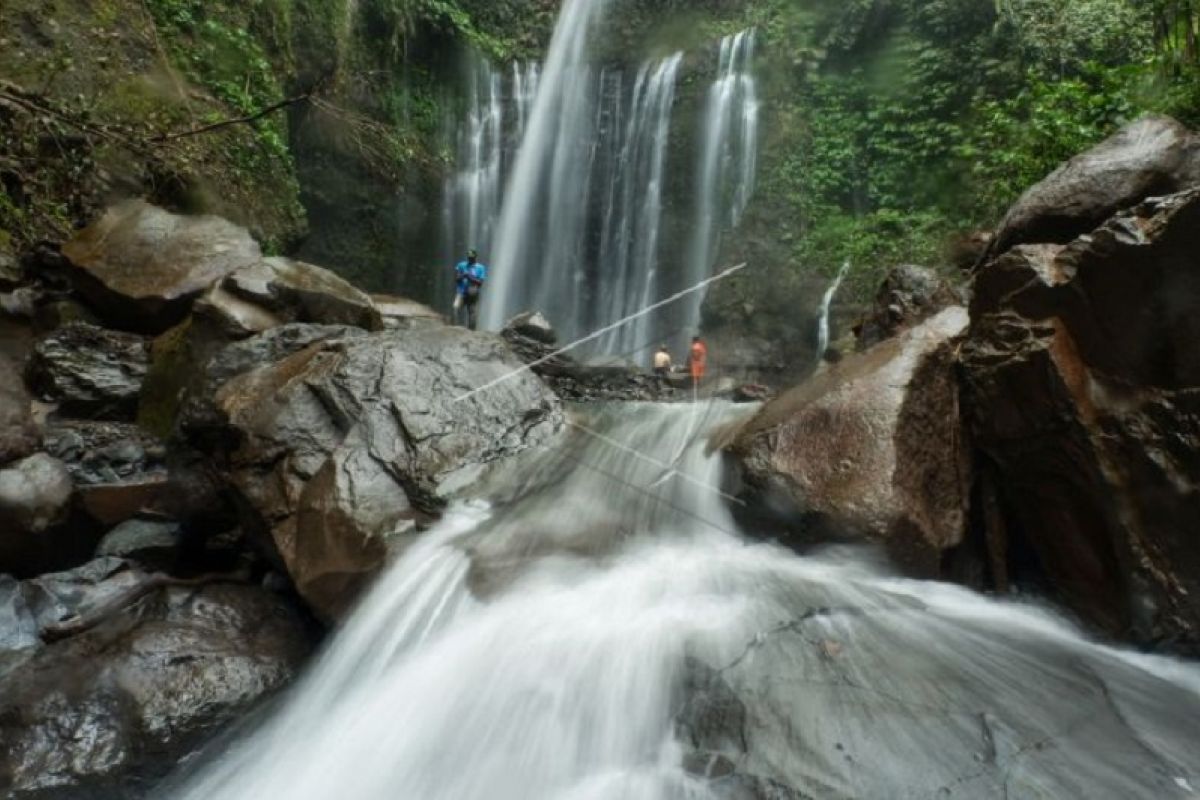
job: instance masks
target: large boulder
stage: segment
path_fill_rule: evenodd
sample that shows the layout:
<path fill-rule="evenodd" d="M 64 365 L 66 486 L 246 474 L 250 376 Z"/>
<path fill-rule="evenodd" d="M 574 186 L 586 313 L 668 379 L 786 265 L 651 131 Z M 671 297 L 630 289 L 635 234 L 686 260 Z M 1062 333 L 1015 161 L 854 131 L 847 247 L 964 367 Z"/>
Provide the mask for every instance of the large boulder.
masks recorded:
<path fill-rule="evenodd" d="M 1028 190 L 1008 212 L 986 253 L 991 257 L 1023 243 L 1066 243 L 1098 226 L 1115 213 L 1138 203 L 1146 197 L 1179 192 L 1200 182 L 1200 137 L 1170 118 L 1151 115 L 1132 123 L 1104 142 L 1065 163 L 1049 176 Z"/>
<path fill-rule="evenodd" d="M 267 258 L 236 271 L 222 282 L 222 287 L 230 294 L 252 303 L 274 314 L 282 321 L 350 325 L 370 330 L 379 330 L 384 327 L 382 318 L 371 297 L 328 270 L 306 263 L 284 258 Z"/>
<path fill-rule="evenodd" d="M 958 340 L 969 323 L 966 308 L 953 305 L 916 327 L 861 354 L 854 354 L 768 404 L 726 440 L 739 468 L 748 509 L 756 510 L 752 528 L 775 533 L 794 546 L 843 538 L 884 541 L 895 560 L 918 575 L 939 575 L 944 553 L 963 543 L 970 490 L 970 464 L 962 432 L 956 366 Z"/>
<path fill-rule="evenodd" d="M 215 403 L 237 445 L 229 457 L 231 481 L 255 512 L 247 527 L 266 530 L 301 595 L 325 618 L 337 618 L 396 546 L 403 546 L 420 523 L 437 516 L 449 496 L 468 485 L 485 466 L 547 441 L 563 422 L 558 399 L 495 337 L 447 327 L 328 339 L 228 381 L 216 392 Z"/>
<path fill-rule="evenodd" d="M 35 636 L 67 615 L 95 609 L 148 579 L 115 559 L 101 559 L 72 574 L 52 576 L 22 584 L 0 583 L 0 616 L 20 621 L 23 636 L 0 640 L 0 662 L 20 658 L 19 667 L 0 673 L 4 712 L 0 717 L 0 781 L 10 798 L 139 796 L 200 743 L 292 679 L 311 647 L 304 622 L 282 599 L 257 587 L 232 583 L 158 588 L 89 631 L 45 647 Z"/>
<path fill-rule="evenodd" d="M 115 326 L 160 333 L 186 317 L 194 300 L 215 282 L 262 259 L 260 247 L 246 230 L 216 216 L 180 216 L 140 201 L 128 201 L 109 209 L 102 217 L 64 245 L 63 252 L 76 269 L 75 277 L 79 291 Z"/>
<path fill-rule="evenodd" d="M 0 466 L 25 457 L 36 451 L 40 444 L 41 434 L 31 414 L 31 401 L 19 372 L 4 355 L 0 353 Z"/>
<path fill-rule="evenodd" d="M 963 352 L 970 426 L 985 465 L 985 492 L 996 508 L 987 531 L 1000 585 L 1013 580 L 1047 581 L 1078 613 L 1111 634 L 1193 648 L 1200 644 L 1200 540 L 1195 535 L 1200 501 L 1200 316 L 1200 189 L 1148 202 L 1117 216 L 1096 231 L 1065 246 L 1018 247 L 983 267 L 976 281 L 970 338 Z"/>
<path fill-rule="evenodd" d="M 864 350 L 922 322 L 934 314 L 951 305 L 964 305 L 965 297 L 930 268 L 912 265 L 902 265 L 891 270 L 880 286 L 871 309 L 856 327 L 857 349 Z"/>
<path fill-rule="evenodd" d="M 107 330 L 78 321 L 67 325 L 37 342 L 28 369 L 31 386 L 45 400 L 56 403 L 63 414 L 85 418 L 129 420 L 135 415 L 149 364 L 149 342 L 141 336 Z"/>

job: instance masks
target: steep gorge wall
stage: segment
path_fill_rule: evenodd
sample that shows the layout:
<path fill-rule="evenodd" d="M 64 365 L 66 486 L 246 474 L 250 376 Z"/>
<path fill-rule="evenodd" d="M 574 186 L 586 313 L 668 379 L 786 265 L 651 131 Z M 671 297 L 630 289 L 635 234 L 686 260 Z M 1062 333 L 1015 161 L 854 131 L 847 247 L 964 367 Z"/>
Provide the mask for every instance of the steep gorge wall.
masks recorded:
<path fill-rule="evenodd" d="M 557 0 L 521 2 L 386 0 L 265 0 L 244 4 L 190 0 L 13 0 L 0 8 L 0 260 L 9 263 L 41 241 L 58 242 L 115 198 L 140 195 L 177 210 L 215 212 L 246 225 L 269 251 L 296 254 L 326 263 L 367 288 L 425 294 L 428 261 L 434 256 L 439 183 L 444 161 L 439 137 L 445 99 L 459 50 L 468 45 L 502 56 L 539 51 L 553 21 Z"/>

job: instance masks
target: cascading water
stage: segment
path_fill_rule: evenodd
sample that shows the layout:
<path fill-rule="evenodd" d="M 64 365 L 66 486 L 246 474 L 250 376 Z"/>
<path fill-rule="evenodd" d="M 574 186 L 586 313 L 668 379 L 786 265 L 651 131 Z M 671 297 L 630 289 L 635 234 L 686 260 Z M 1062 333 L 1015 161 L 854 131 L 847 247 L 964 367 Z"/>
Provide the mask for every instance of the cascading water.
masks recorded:
<path fill-rule="evenodd" d="M 540 65 L 535 62 L 514 62 L 507 77 L 479 55 L 472 53 L 467 65 L 462 119 L 446 121 L 447 138 L 455 153 L 456 170 L 446 178 L 443 191 L 443 223 L 444 261 L 453 263 L 462 258 L 467 248 L 474 248 L 485 254 L 491 250 L 503 197 L 503 178 L 523 137 L 540 76 Z M 450 305 L 452 284 L 447 280 L 441 282 L 443 308 Z"/>
<path fill-rule="evenodd" d="M 772 545 L 747 543 L 737 535 L 717 488 L 721 465 L 704 454 L 705 434 L 682 443 L 689 431 L 709 431 L 740 413 L 728 407 L 642 405 L 594 412 L 557 446 L 484 481 L 498 508 L 457 508 L 389 570 L 275 717 L 247 738 L 226 743 L 173 794 L 186 800 L 328 799 L 517 800 L 670 800 L 751 797 L 877 798 L 992 797 L 1183 798 L 1200 782 L 1200 758 L 1194 748 L 1200 710 L 1200 673 L 1168 659 L 1130 655 L 1088 642 L 1047 611 L 986 599 L 962 589 L 887 577 L 853 554 L 802 559 Z M 678 463 L 663 466 L 655 454 L 678 452 Z"/>
<path fill-rule="evenodd" d="M 833 300 L 846 276 L 850 268 L 850 262 L 848 261 L 843 264 L 834 280 L 827 289 L 823 296 L 821 305 L 818 312 L 818 342 L 816 352 L 816 359 L 818 364 L 823 359 L 829 347 L 830 341 L 830 313 Z"/>
<path fill-rule="evenodd" d="M 759 103 L 753 69 L 756 35 L 752 29 L 723 39 L 720 45 L 717 80 L 710 89 L 704 114 L 692 239 L 688 252 L 686 269 L 687 285 L 694 285 L 711 274 L 719 249 L 724 226 L 736 227 L 746 209 L 754 189 L 757 165 Z M 703 295 L 698 293 L 688 301 L 684 324 L 690 329 L 698 329 Z"/>
<path fill-rule="evenodd" d="M 498 327 L 508 315 L 527 308 L 545 309 L 565 337 L 572 338 L 626 316 L 657 300 L 659 248 L 668 139 L 681 53 L 642 65 L 632 77 L 622 69 L 594 69 L 581 62 L 570 65 L 568 77 L 561 81 L 564 94 L 547 110 L 538 103 L 504 203 L 504 215 L 494 253 L 495 276 L 485 300 L 484 324 Z M 642 319 L 597 341 L 600 352 L 629 355 L 648 346 L 653 320 Z M 536 144 L 536 132 L 548 123 L 537 116 L 544 111 L 557 131 L 539 160 L 524 155 Z"/>

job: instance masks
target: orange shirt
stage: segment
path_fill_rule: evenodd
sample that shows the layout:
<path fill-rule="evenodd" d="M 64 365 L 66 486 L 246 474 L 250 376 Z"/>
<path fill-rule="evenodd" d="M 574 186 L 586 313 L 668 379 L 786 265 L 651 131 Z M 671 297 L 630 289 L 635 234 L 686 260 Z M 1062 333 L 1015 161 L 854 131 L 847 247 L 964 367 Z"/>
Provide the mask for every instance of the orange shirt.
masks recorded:
<path fill-rule="evenodd" d="M 691 348 L 689 361 L 692 376 L 698 379 L 703 377 L 705 373 L 707 358 L 707 346 L 702 342 L 694 342 Z"/>

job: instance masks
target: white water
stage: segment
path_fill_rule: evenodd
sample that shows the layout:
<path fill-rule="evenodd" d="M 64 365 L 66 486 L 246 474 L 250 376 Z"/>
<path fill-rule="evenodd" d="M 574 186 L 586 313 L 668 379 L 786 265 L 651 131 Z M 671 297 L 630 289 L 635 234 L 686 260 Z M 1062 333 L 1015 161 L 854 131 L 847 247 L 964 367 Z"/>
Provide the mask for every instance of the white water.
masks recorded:
<path fill-rule="evenodd" d="M 699 165 L 671 163 L 673 114 L 682 53 L 643 64 L 636 69 L 594 66 L 587 58 L 587 43 L 603 22 L 606 0 L 571 0 L 564 7 L 524 128 L 525 137 L 506 176 L 497 218 L 490 171 L 486 181 L 487 232 L 447 228 L 446 237 L 461 251 L 463 237 L 474 237 L 493 273 L 483 301 L 482 324 L 495 330 L 519 310 L 543 310 L 564 339 L 571 340 L 641 310 L 658 299 L 697 284 L 711 272 L 723 229 L 738 224 L 753 191 L 757 163 L 758 105 L 752 72 L 754 36 L 750 31 L 724 39 L 701 126 L 678 135 L 696 137 L 702 154 Z M 683 340 L 697 323 L 702 293 L 677 306 L 663 309 L 596 341 L 595 352 L 644 360 L 652 347 L 671 335 Z M 662 253 L 666 230 L 674 224 L 667 208 L 667 178 L 676 186 L 689 188 L 695 203 L 692 244 L 680 252 Z M 461 174 L 474 182 L 476 160 L 470 151 L 460 157 Z M 695 177 L 672 175 L 671 170 L 696 171 Z"/>
<path fill-rule="evenodd" d="M 723 229 L 737 227 L 754 190 L 757 161 L 759 104 L 753 69 L 756 40 L 755 31 L 749 30 L 727 37 L 720 44 L 717 79 L 710 89 L 704 114 L 692 235 L 685 272 L 688 285 L 697 283 L 712 273 L 720 247 Z M 688 302 L 685 325 L 694 331 L 699 325 L 703 294 L 698 294 Z"/>
<path fill-rule="evenodd" d="M 1013 797 L 1164 798 L 1192 796 L 1182 787 L 1200 784 L 1200 676 L 1194 666 L 1116 651 L 1090 643 L 1050 612 L 982 598 L 959 588 L 890 578 L 856 554 L 806 558 L 739 537 L 715 486 L 721 467 L 703 454 L 703 436 L 680 448 L 688 431 L 707 431 L 738 413 L 726 406 L 624 406 L 580 420 L 595 435 L 577 431 L 553 451 L 535 455 L 488 482 L 498 508 L 460 507 L 409 551 L 383 578 L 275 717 L 249 736 L 226 744 L 172 796 L 189 800 L 394 800 L 680 800 L 684 798 L 789 797 L 762 789 L 769 779 L 819 798 Z M 676 730 L 689 695 L 690 658 L 718 668 L 745 711 L 745 720 L 698 743 Z M 711 782 L 695 772 L 697 743 L 700 763 L 733 762 L 738 772 Z M 680 449 L 682 480 L 654 462 Z M 748 776 L 759 776 L 759 794 L 738 794 Z M 740 716 L 718 703 L 728 721 Z"/>
<path fill-rule="evenodd" d="M 818 365 L 821 362 L 829 348 L 830 340 L 830 312 L 833 301 L 850 268 L 850 262 L 848 261 L 843 264 L 837 275 L 824 294 L 818 313 L 818 344 L 816 352 Z"/>
<path fill-rule="evenodd" d="M 587 132 L 591 122 L 593 88 L 591 71 L 585 59 L 589 37 L 608 0 L 566 0 L 560 13 L 528 125 L 507 188 L 492 260 L 494 272 L 482 305 L 483 325 L 495 329 L 511 314 L 523 309 L 521 289 L 550 280 L 572 279 L 579 271 L 581 254 L 564 245 L 548 247 L 554 272 L 550 276 L 536 270 L 533 256 L 535 243 L 552 232 L 554 242 L 578 241 L 585 214 L 585 206 L 590 187 L 578 177 L 589 160 Z M 547 206 L 546 186 L 560 190 Z M 576 311 L 570 306 L 558 306 L 554 311 Z"/>
<path fill-rule="evenodd" d="M 452 264 L 463 258 L 469 248 L 488 254 L 493 244 L 503 197 L 503 179 L 515 157 L 517 147 L 523 138 L 540 77 L 540 65 L 535 62 L 513 62 L 507 75 L 495 69 L 485 58 L 473 53 L 468 58 L 461 119 L 447 119 L 447 140 L 455 154 L 456 169 L 446 179 L 443 190 L 443 222 L 444 262 Z M 452 298 L 452 281 L 447 279 L 438 284 L 442 290 L 439 300 L 447 308 Z"/>

